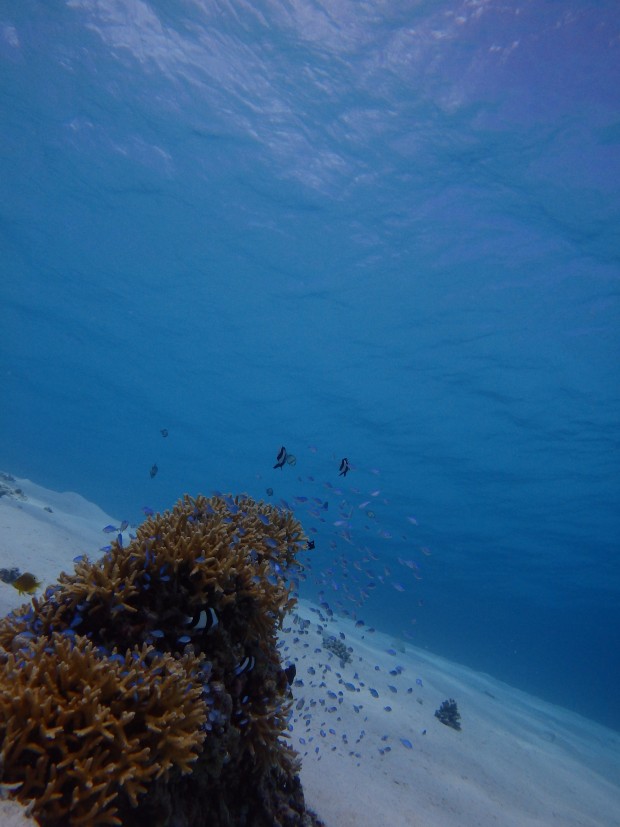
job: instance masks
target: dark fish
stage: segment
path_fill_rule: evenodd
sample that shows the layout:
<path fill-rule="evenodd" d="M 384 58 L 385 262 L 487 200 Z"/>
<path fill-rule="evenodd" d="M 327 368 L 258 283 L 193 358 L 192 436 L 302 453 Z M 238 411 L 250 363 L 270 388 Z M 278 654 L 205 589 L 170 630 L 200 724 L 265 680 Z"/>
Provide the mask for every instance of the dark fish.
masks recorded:
<path fill-rule="evenodd" d="M 277 455 L 277 459 L 276 463 L 273 467 L 274 469 L 279 468 L 281 469 L 287 461 L 287 453 L 286 449 L 283 445 L 279 451 Z"/>
<path fill-rule="evenodd" d="M 341 460 L 339 471 L 339 475 L 343 476 L 347 476 L 346 475 L 350 469 L 349 463 L 347 458 L 346 457 Z"/>
<path fill-rule="evenodd" d="M 123 520 L 120 525 L 119 530 L 119 531 L 123 532 L 124 531 L 128 528 L 129 524 L 130 523 L 126 520 Z"/>
<path fill-rule="evenodd" d="M 273 493 L 273 488 L 269 487 L 266 489 L 266 493 L 268 496 L 272 496 L 274 492 Z"/>
<path fill-rule="evenodd" d="M 153 509 L 147 506 L 142 506 L 142 510 L 145 515 L 146 516 L 150 516 L 154 513 Z"/>
<path fill-rule="evenodd" d="M 313 540 L 307 540 L 307 550 L 311 550 L 315 548 L 315 541 Z"/>
<path fill-rule="evenodd" d="M 155 477 L 158 472 L 158 466 L 155 464 L 154 463 L 150 470 L 150 477 L 153 478 Z"/>
<path fill-rule="evenodd" d="M 165 438 L 168 437 L 169 434 L 168 429 L 165 428 L 160 430 L 161 435 Z"/>
<path fill-rule="evenodd" d="M 103 528 L 103 532 L 108 533 L 114 533 L 118 531 L 117 527 L 111 524 L 109 524 Z"/>
<path fill-rule="evenodd" d="M 252 670 L 255 664 L 255 659 L 252 655 L 244 658 L 244 660 L 235 667 L 234 672 L 235 675 L 238 676 L 244 673 Z"/>
<path fill-rule="evenodd" d="M 296 674 L 296 664 L 292 663 L 284 669 L 288 683 L 291 685 L 293 684 Z"/>
<path fill-rule="evenodd" d="M 12 581 L 11 585 L 18 590 L 19 594 L 34 594 L 41 585 L 40 580 L 39 582 L 33 573 L 25 572 Z"/>
<path fill-rule="evenodd" d="M 219 621 L 216 613 L 213 608 L 209 608 L 206 610 L 201 610 L 193 614 L 191 617 L 187 616 L 185 618 L 185 622 L 192 630 L 197 631 L 203 630 L 208 631 L 217 626 Z"/>

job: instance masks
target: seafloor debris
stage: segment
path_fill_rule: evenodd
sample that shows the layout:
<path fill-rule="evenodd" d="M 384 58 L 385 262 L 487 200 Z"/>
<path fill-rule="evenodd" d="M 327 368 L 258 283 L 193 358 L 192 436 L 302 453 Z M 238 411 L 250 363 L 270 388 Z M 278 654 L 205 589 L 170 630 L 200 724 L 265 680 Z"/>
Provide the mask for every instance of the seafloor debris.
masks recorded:
<path fill-rule="evenodd" d="M 218 495 L 209 499 L 184 497 L 171 511 L 151 516 L 137 529 L 137 537 L 124 547 L 118 538 L 98 563 L 79 558 L 73 574 L 60 574 L 59 583 L 0 622 L 0 782 L 17 786 L 13 797 L 22 802 L 33 801 L 33 813 L 42 825 L 121 825 L 131 827 L 148 823 L 222 827 L 315 827 L 321 823 L 306 808 L 298 775 L 299 757 L 285 741 L 291 706 L 287 672 L 280 659 L 276 635 L 284 617 L 295 602 L 284 577 L 299 568 L 294 555 L 307 544 L 300 525 L 288 511 L 244 497 Z"/>
<path fill-rule="evenodd" d="M 15 478 L 11 475 L 4 472 L 0 472 L 0 497 L 6 496 L 24 501 L 27 498 L 22 489 L 12 484 L 16 482 Z"/>
<path fill-rule="evenodd" d="M 434 715 L 440 720 L 440 722 L 456 730 L 461 730 L 460 717 L 458 710 L 456 701 L 452 699 L 442 701 L 439 709 L 435 711 Z"/>

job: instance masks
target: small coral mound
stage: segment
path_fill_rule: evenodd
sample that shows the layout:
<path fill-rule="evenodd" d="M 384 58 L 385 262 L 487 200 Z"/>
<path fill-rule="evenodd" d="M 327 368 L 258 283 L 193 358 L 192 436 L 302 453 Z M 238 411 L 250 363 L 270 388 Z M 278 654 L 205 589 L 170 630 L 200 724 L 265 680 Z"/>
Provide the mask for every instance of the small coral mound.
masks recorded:
<path fill-rule="evenodd" d="M 79 560 L 73 574 L 61 574 L 58 584 L 0 623 L 0 783 L 22 782 L 14 797 L 23 802 L 34 800 L 34 812 L 43 824 L 166 824 L 268 827 L 318 824 L 306 810 L 298 777 L 299 759 L 285 741 L 290 708 L 287 672 L 280 660 L 276 634 L 285 615 L 295 602 L 286 578 L 297 570 L 296 553 L 306 545 L 302 529 L 290 512 L 244 497 L 183 498 L 170 511 L 147 518 L 126 547 L 120 535 L 100 561 Z"/>
<path fill-rule="evenodd" d="M 459 731 L 461 730 L 460 717 L 458 710 L 456 701 L 452 699 L 442 701 L 439 709 L 435 711 L 434 715 L 445 725 Z"/>
<path fill-rule="evenodd" d="M 327 650 L 335 654 L 339 659 L 342 669 L 346 664 L 351 662 L 351 656 L 352 648 L 347 646 L 342 640 L 338 640 L 334 635 L 323 635 L 323 647 Z"/>

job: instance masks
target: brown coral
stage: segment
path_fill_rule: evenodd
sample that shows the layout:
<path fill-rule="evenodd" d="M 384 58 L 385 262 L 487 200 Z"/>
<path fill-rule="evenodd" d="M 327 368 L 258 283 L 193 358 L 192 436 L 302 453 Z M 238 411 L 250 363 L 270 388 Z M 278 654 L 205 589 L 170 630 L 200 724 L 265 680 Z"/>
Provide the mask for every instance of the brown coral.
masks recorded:
<path fill-rule="evenodd" d="M 188 773 L 204 739 L 205 710 L 199 683 L 193 678 L 200 663 L 189 655 L 181 659 L 157 653 L 149 646 L 106 657 L 85 637 L 71 639 L 57 634 L 28 643 L 16 638 L 15 651 L 5 655 L 0 670 L 0 741 L 4 783 L 21 783 L 16 796 L 22 803 L 34 798 L 34 814 L 45 824 L 69 820 L 72 825 L 118 824 L 116 798 L 122 792 L 134 806 L 150 781 L 163 775 L 174 766 Z"/>
<path fill-rule="evenodd" d="M 51 693 L 81 680 L 84 658 L 95 686 L 109 668 L 109 696 L 93 705 L 88 720 L 72 726 L 69 739 L 63 724 L 36 717 L 38 742 L 21 706 L 30 686 L 21 683 L 15 710 L 6 699 L 0 743 L 6 756 L 5 778 L 24 780 L 18 798 L 33 797 L 52 824 L 62 810 L 73 813 L 70 823 L 122 823 L 127 826 L 174 817 L 182 824 L 202 824 L 207 813 L 210 825 L 279 825 L 274 806 L 287 813 L 286 824 L 309 824 L 297 778 L 298 759 L 284 741 L 291 703 L 277 645 L 277 630 L 295 601 L 285 576 L 300 568 L 294 556 L 306 544 L 301 527 L 290 512 L 241 496 L 217 495 L 211 498 L 185 496 L 168 512 L 150 517 L 138 528 L 136 537 L 124 548 L 119 538 L 99 562 L 79 561 L 73 574 L 61 574 L 58 586 L 47 589 L 45 596 L 0 622 L 0 644 L 9 654 L 5 666 L 8 674 L 24 670 Z M 28 776 L 14 744 L 13 719 L 22 721 L 23 738 L 16 743 L 40 745 Z M 133 670 L 135 658 L 141 658 L 142 679 L 162 705 L 154 714 Z M 177 704 L 162 688 L 175 668 L 183 703 Z M 54 662 L 67 664 L 49 685 L 35 663 L 48 657 L 46 668 L 55 673 Z M 184 709 L 183 702 L 191 706 L 191 715 L 184 711 L 185 728 L 175 711 Z M 70 695 L 67 715 L 73 715 L 78 692 Z M 73 753 L 78 757 L 78 770 L 68 773 Z M 172 766 L 189 773 L 182 780 L 179 772 L 167 778 Z M 67 745 L 60 751 L 48 732 Z M 127 718 L 136 708 L 136 695 L 144 710 Z M 92 748 L 83 750 L 83 739 L 90 739 Z M 95 709 L 104 723 L 95 723 Z"/>

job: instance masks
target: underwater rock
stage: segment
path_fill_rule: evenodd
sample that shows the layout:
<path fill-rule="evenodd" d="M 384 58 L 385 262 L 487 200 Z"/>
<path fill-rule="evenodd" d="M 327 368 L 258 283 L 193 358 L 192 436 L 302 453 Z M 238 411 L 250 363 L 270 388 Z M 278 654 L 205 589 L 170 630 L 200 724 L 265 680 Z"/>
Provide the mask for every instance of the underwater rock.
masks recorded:
<path fill-rule="evenodd" d="M 156 825 L 228 827 L 318 827 L 320 821 L 306 809 L 299 777 L 300 759 L 285 741 L 291 705 L 286 674 L 277 647 L 277 632 L 286 613 L 296 604 L 285 577 L 300 567 L 294 556 L 307 543 L 300 525 L 288 511 L 241 496 L 218 495 L 211 498 L 185 496 L 169 512 L 149 516 L 126 547 L 120 535 L 100 561 L 78 560 L 73 574 L 60 574 L 59 583 L 0 622 L 0 783 L 21 785 L 10 796 L 31 807 L 41 825 Z"/>
<path fill-rule="evenodd" d="M 461 730 L 460 719 L 460 715 L 458 711 L 457 704 L 453 698 L 442 702 L 439 709 L 435 711 L 434 715 L 445 725 L 459 731 Z"/>

